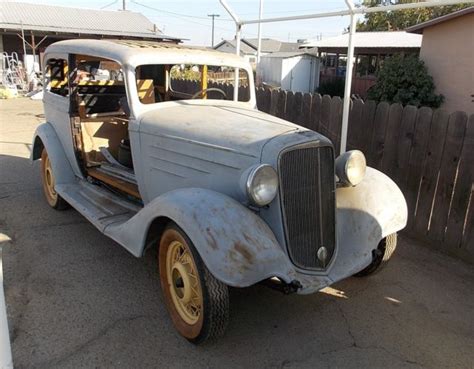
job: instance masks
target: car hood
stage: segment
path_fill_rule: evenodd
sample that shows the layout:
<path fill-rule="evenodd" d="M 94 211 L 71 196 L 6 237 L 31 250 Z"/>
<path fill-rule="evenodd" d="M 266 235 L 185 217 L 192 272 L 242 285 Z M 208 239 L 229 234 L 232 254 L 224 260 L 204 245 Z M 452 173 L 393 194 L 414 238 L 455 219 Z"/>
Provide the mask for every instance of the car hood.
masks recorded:
<path fill-rule="evenodd" d="M 187 102 L 170 102 L 164 103 L 156 109 L 147 112 L 141 117 L 139 129 L 142 133 L 171 138 L 176 140 L 233 152 L 250 156 L 260 159 L 263 147 L 268 141 L 275 137 L 291 131 L 304 130 L 304 128 L 249 107 L 239 105 L 233 106 L 228 104 L 195 104 Z"/>

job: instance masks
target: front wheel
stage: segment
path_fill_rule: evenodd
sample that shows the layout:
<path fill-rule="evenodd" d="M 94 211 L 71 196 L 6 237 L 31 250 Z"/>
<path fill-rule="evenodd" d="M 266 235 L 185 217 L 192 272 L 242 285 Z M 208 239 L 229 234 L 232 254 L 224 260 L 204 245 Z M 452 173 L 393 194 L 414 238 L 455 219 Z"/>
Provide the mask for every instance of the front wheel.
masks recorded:
<path fill-rule="evenodd" d="M 354 275 L 354 276 L 359 277 L 364 277 L 370 275 L 379 271 L 386 265 L 392 256 L 395 251 L 397 244 L 397 232 L 389 235 L 380 242 L 376 250 L 373 251 L 373 261 L 366 268 Z"/>
<path fill-rule="evenodd" d="M 57 210 L 63 210 L 68 208 L 69 204 L 56 192 L 55 187 L 55 179 L 50 159 L 45 148 L 43 148 L 41 155 L 41 175 L 43 187 L 43 191 L 46 199 L 49 205 L 53 208 Z"/>
<path fill-rule="evenodd" d="M 175 327 L 181 335 L 193 343 L 198 344 L 210 339 L 214 339 L 223 335 L 227 326 L 229 315 L 229 300 L 228 287 L 213 276 L 207 269 L 191 241 L 179 227 L 173 224 L 167 227 L 160 240 L 159 253 L 159 267 L 161 284 L 165 301 Z"/>

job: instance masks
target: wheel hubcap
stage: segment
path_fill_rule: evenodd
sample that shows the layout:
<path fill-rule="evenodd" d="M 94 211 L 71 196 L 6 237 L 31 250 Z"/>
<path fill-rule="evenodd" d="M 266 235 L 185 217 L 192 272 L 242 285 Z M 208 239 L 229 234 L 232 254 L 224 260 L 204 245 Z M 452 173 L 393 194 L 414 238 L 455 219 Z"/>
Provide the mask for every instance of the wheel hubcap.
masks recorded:
<path fill-rule="evenodd" d="M 199 319 L 202 308 L 202 292 L 195 264 L 189 249 L 179 241 L 173 241 L 168 248 L 167 259 L 166 265 L 170 291 L 173 302 L 176 309 L 181 318 L 188 324 L 195 324 Z"/>

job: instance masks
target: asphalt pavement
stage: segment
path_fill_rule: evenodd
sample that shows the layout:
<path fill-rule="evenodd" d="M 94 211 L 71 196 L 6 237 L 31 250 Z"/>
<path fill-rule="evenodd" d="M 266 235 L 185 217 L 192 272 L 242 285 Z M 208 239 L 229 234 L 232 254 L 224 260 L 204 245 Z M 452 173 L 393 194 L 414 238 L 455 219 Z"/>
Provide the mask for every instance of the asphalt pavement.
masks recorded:
<path fill-rule="evenodd" d="M 151 251 L 143 258 L 137 259 L 98 231 L 73 209 L 60 212 L 51 209 L 43 198 L 38 163 L 29 163 L 31 137 L 36 126 L 44 120 L 41 102 L 22 98 L 13 100 L 0 100 L 0 241 L 3 252 L 4 283 L 14 364 L 16 368 L 330 368 L 474 368 L 474 266 L 431 250 L 401 235 L 395 257 L 383 272 L 368 278 L 350 278 L 311 296 L 285 295 L 262 286 L 231 290 L 231 318 L 226 336 L 216 342 L 196 347 L 181 338 L 174 330 L 164 305 L 157 272 L 156 252 Z"/>

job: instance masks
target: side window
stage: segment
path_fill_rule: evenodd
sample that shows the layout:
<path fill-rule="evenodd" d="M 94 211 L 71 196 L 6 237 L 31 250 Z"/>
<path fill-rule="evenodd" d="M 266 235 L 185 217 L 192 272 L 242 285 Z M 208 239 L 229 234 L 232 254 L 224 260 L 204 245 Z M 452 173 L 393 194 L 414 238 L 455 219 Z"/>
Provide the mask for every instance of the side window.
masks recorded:
<path fill-rule="evenodd" d="M 111 60 L 89 55 L 75 55 L 75 61 L 76 69 L 75 78 L 71 85 L 74 91 L 79 115 L 82 119 L 93 114 L 122 115 L 129 116 L 129 110 L 127 101 L 123 70 L 120 64 Z"/>
<path fill-rule="evenodd" d="M 55 94 L 65 97 L 69 95 L 68 82 L 68 68 L 67 61 L 63 59 L 48 59 L 46 67 L 46 82 L 47 90 Z"/>

